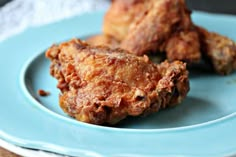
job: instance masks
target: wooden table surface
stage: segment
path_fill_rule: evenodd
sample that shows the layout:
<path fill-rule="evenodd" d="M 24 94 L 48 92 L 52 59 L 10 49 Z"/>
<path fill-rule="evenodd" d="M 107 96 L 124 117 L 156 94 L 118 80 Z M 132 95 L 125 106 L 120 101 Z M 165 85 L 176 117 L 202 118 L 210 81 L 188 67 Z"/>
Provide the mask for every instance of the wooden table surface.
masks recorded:
<path fill-rule="evenodd" d="M 0 157 L 22 157 L 20 156 L 8 151 L 9 150 L 6 150 L 0 147 Z"/>

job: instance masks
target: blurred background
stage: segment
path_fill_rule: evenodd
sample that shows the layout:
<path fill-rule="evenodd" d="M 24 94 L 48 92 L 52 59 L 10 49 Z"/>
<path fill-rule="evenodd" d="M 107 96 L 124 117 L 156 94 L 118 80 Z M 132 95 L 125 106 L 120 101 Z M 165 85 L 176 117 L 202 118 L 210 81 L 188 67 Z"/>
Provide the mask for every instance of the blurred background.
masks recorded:
<path fill-rule="evenodd" d="M 232 14 L 236 14 L 236 1 L 234 0 L 226 0 L 228 1 L 220 0 L 186 0 L 187 4 L 188 4 L 189 8 L 199 10 L 203 10 L 211 12 L 220 12 Z M 0 6 L 2 6 L 12 0 L 0 0 Z"/>
<path fill-rule="evenodd" d="M 189 8 L 193 10 L 201 10 L 209 12 L 219 13 L 236 14 L 236 1 L 234 0 L 230 0 L 224 1 L 226 0 L 186 0 L 186 2 Z"/>
<path fill-rule="evenodd" d="M 4 40 L 9 37 L 15 34 L 20 32 L 26 28 L 32 26 L 37 26 L 49 23 L 54 22 L 61 19 L 71 17 L 88 11 L 103 10 L 107 9 L 109 5 L 111 0 L 49 0 L 0 0 L 0 41 Z M 216 13 L 236 14 L 236 0 L 229 0 L 225 1 L 221 0 L 186 0 L 188 7 L 192 10 L 198 10 Z"/>
<path fill-rule="evenodd" d="M 2 6 L 8 2 L 10 1 L 8 0 L 0 0 L 0 6 Z"/>

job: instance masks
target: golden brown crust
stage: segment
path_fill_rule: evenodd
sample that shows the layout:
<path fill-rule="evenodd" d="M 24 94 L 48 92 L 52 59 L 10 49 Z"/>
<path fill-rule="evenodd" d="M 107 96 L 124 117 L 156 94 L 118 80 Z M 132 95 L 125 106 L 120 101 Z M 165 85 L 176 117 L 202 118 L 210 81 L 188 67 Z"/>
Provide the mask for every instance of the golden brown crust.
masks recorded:
<path fill-rule="evenodd" d="M 86 40 L 87 43 L 91 45 L 96 46 L 102 45 L 107 46 L 111 48 L 118 48 L 119 46 L 119 42 L 114 38 L 108 35 L 100 34 L 99 35 L 95 35 L 90 37 L 87 39 Z"/>
<path fill-rule="evenodd" d="M 181 60 L 191 62 L 199 62 L 201 57 L 200 48 L 198 40 L 198 35 L 192 30 L 194 26 L 193 25 L 190 16 L 190 12 L 187 8 L 183 0 L 133 0 L 129 1 L 123 0 L 117 0 L 112 3 L 110 8 L 106 14 L 104 20 L 104 34 L 108 34 L 112 36 L 121 42 L 120 47 L 129 51 L 137 55 L 142 55 L 151 52 L 157 53 L 158 52 L 166 51 L 167 55 L 167 59 L 171 61 L 176 60 Z M 192 44 L 192 47 L 188 46 Z"/>
<path fill-rule="evenodd" d="M 195 31 L 182 31 L 172 35 L 172 37 L 167 40 L 165 47 L 166 54 L 169 61 L 180 60 L 185 61 L 189 63 L 196 63 L 200 61 L 201 57 L 201 55 L 200 46 L 198 33 Z"/>
<path fill-rule="evenodd" d="M 137 55 L 141 55 L 145 54 L 149 52 L 154 52 L 159 51 L 162 45 L 171 35 L 174 31 L 184 29 L 181 27 L 186 27 L 187 23 L 182 21 L 184 17 L 188 15 L 182 15 L 190 13 L 186 11 L 184 3 L 182 0 L 160 0 L 156 1 L 154 0 L 150 0 L 149 3 L 150 8 L 148 10 L 141 20 L 132 25 L 127 35 L 121 43 L 121 48 L 125 49 Z"/>
<path fill-rule="evenodd" d="M 134 22 L 139 20 L 140 19 L 144 16 L 145 12 L 149 7 L 148 8 L 149 3 L 147 3 L 151 0 L 116 0 L 112 2 L 111 6 L 105 15 L 104 18 L 103 30 L 104 34 L 114 37 L 116 40 L 121 41 L 126 37 L 129 31 L 130 27 Z"/>
<path fill-rule="evenodd" d="M 170 61 L 177 60 L 187 61 L 189 63 L 198 63 L 203 58 L 212 64 L 215 71 L 220 74 L 230 74 L 236 67 L 235 42 L 224 36 L 214 33 L 209 32 L 203 28 L 197 27 L 191 21 L 190 13 L 185 4 L 184 0 L 132 0 L 128 1 L 124 0 L 116 0 L 112 2 L 111 7 L 106 14 L 104 20 L 104 34 L 107 34 L 115 38 L 121 42 L 120 47 L 127 50 L 131 53 L 138 55 L 146 54 L 150 52 L 154 53 L 161 52 L 166 52 L 167 59 Z"/>
<path fill-rule="evenodd" d="M 188 74 L 186 69 L 186 65 L 178 61 L 171 63 L 165 62 L 160 65 L 157 65 L 150 62 L 147 56 L 139 57 L 132 54 L 128 54 L 125 50 L 117 49 L 113 49 L 103 46 L 91 46 L 79 40 L 75 39 L 52 47 L 46 52 L 46 56 L 52 61 L 50 72 L 58 81 L 58 87 L 62 93 L 60 97 L 60 105 L 63 110 L 71 116 L 81 121 L 97 124 L 103 124 L 105 123 L 114 124 L 128 116 L 136 116 L 155 112 L 162 108 L 175 105 L 181 102 L 186 95 L 189 89 Z"/>
<path fill-rule="evenodd" d="M 121 48 L 128 50 L 133 53 L 138 55 L 142 55 L 151 52 L 162 51 L 162 44 L 172 35 L 170 34 L 177 31 L 186 30 L 192 28 L 192 24 L 189 12 L 183 0 L 133 0 L 129 1 L 123 0 L 117 0 L 112 2 L 112 4 L 110 8 L 105 15 L 103 29 L 104 34 L 109 35 L 115 38 L 119 41 L 121 41 Z"/>
<path fill-rule="evenodd" d="M 236 69 L 236 43 L 232 40 L 222 35 L 213 32 L 209 32 L 205 29 L 201 27 L 197 26 L 196 25 L 196 29 L 199 34 L 201 38 L 201 44 L 202 52 L 205 57 L 205 59 L 211 63 L 215 71 L 220 74 L 225 75 L 230 73 L 234 70 Z"/>

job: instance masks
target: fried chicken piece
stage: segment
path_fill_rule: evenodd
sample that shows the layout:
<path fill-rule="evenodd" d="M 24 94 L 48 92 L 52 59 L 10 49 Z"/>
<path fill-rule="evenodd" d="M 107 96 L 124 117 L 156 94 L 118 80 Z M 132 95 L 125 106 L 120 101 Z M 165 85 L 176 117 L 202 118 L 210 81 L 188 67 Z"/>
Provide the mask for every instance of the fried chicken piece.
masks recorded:
<path fill-rule="evenodd" d="M 169 61 L 180 60 L 185 61 L 189 63 L 195 63 L 199 62 L 201 58 L 200 45 L 199 40 L 199 36 L 197 32 L 193 30 L 194 31 L 182 31 L 175 34 L 169 39 L 167 41 L 164 50 Z"/>
<path fill-rule="evenodd" d="M 190 12 L 187 8 L 184 0 L 132 0 L 128 1 L 124 0 L 114 0 L 104 19 L 103 33 L 114 38 L 120 42 L 120 47 L 127 50 L 131 53 L 138 55 L 146 54 L 151 52 L 154 53 L 165 52 L 168 60 L 170 61 L 177 60 L 181 60 L 190 63 L 198 63 L 202 58 L 211 63 L 216 72 L 223 75 L 231 73 L 236 67 L 236 57 L 235 42 L 224 36 L 214 33 L 208 32 L 208 31 L 193 24 L 190 16 Z"/>
<path fill-rule="evenodd" d="M 92 36 L 87 39 L 86 40 L 87 43 L 91 45 L 96 46 L 102 45 L 107 46 L 111 48 L 118 48 L 119 46 L 119 42 L 114 38 L 108 35 L 100 34 L 101 35 L 96 35 Z"/>
<path fill-rule="evenodd" d="M 198 35 L 192 31 L 193 25 L 190 16 L 190 12 L 187 8 L 183 0 L 132 0 L 128 1 L 124 0 L 114 0 L 110 8 L 107 12 L 104 18 L 103 33 L 113 37 L 120 41 L 121 43 L 120 47 L 129 51 L 137 55 L 142 55 L 151 52 L 157 53 L 158 52 L 166 51 L 168 60 L 170 61 L 179 59 L 180 60 L 192 62 L 199 62 L 201 58 L 200 48 L 198 43 L 195 40 L 199 41 L 198 40 Z M 175 44 L 174 43 L 180 44 L 180 46 Z M 189 38 L 193 37 L 194 40 Z M 192 47 L 188 46 L 192 44 Z M 184 51 L 182 55 L 181 51 Z"/>
<path fill-rule="evenodd" d="M 120 47 L 133 53 L 137 55 L 141 55 L 145 54 L 149 52 L 156 52 L 160 50 L 160 48 L 165 41 L 170 38 L 171 34 L 177 30 L 181 30 L 186 25 L 179 25 L 182 23 L 186 23 L 181 21 L 186 19 L 182 18 L 186 12 L 184 4 L 182 0 L 157 0 L 159 1 L 150 0 L 151 7 L 143 18 L 131 26 L 127 35 L 122 41 Z"/>
<path fill-rule="evenodd" d="M 80 40 L 75 39 L 58 45 L 52 46 L 46 53 L 46 57 L 51 60 L 51 65 L 50 72 L 58 81 L 57 87 L 61 90 L 60 101 L 60 106 L 66 113 L 80 121 L 96 124 L 102 124 L 106 123 L 110 124 L 114 124 L 128 116 L 134 116 L 145 115 L 157 111 L 162 108 L 164 108 L 178 104 L 185 98 L 189 88 L 188 72 L 187 72 L 185 63 L 178 61 L 172 63 L 164 62 L 159 65 L 150 62 L 147 56 L 140 57 L 132 54 L 127 53 L 127 51 L 120 49 L 113 49 L 103 46 L 91 46 Z"/>
<path fill-rule="evenodd" d="M 215 71 L 220 74 L 225 75 L 230 73 L 234 70 L 236 69 L 236 43 L 230 39 L 226 37 L 213 32 L 209 32 L 203 28 L 198 26 L 196 26 L 196 29 L 200 36 L 202 48 L 202 52 L 205 57 L 205 59 L 211 63 Z"/>
<path fill-rule="evenodd" d="M 109 9 L 105 15 L 104 18 L 103 30 L 104 34 L 114 37 L 116 40 L 121 41 L 126 37 L 129 32 L 130 28 L 131 25 L 137 21 L 138 22 L 144 15 L 145 17 L 146 12 L 151 6 L 149 2 L 151 1 L 149 0 L 113 0 L 111 5 Z"/>

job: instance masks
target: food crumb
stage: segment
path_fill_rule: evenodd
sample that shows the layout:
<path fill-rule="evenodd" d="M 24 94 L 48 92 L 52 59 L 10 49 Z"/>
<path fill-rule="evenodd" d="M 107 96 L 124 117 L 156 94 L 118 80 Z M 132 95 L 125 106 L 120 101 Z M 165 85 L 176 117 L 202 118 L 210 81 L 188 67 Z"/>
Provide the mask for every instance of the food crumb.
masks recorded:
<path fill-rule="evenodd" d="M 38 92 L 39 95 L 42 96 L 46 96 L 50 95 L 50 92 L 44 91 L 46 90 L 39 89 Z"/>

